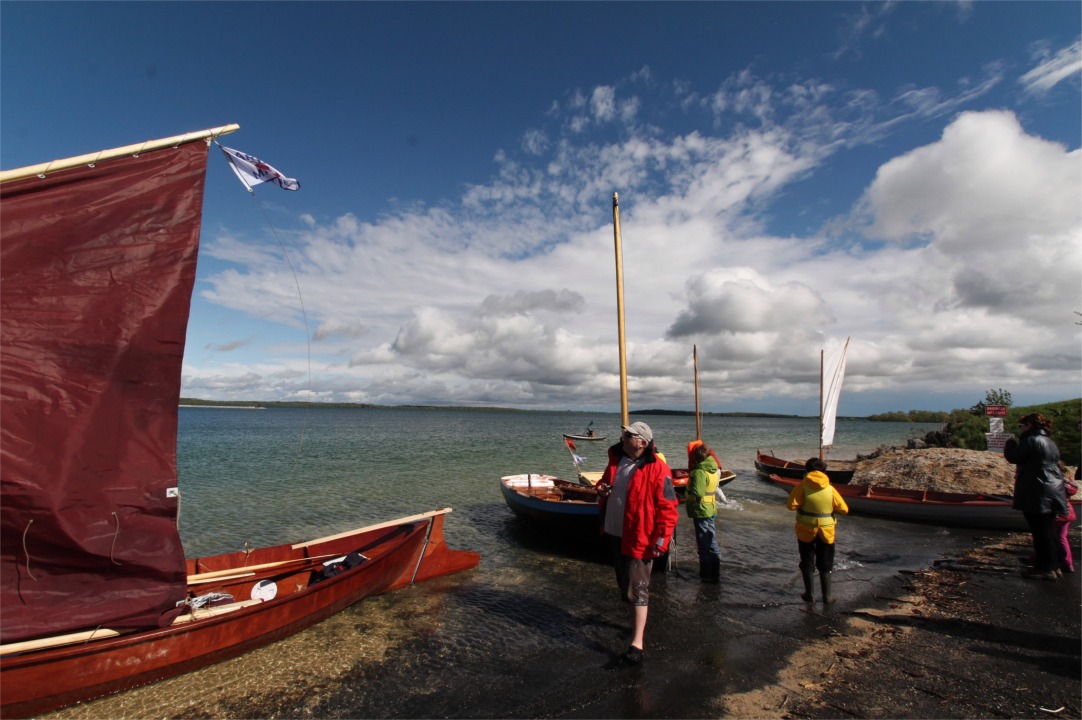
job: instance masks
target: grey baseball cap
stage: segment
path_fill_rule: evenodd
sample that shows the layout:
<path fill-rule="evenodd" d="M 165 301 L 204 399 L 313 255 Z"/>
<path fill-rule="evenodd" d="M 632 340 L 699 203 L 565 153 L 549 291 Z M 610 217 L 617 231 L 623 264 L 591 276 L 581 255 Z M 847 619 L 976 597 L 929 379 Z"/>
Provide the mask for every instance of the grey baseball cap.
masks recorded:
<path fill-rule="evenodd" d="M 641 437 L 648 442 L 652 442 L 653 436 L 651 428 L 645 422 L 638 421 L 626 426 L 622 426 L 622 430 Z"/>

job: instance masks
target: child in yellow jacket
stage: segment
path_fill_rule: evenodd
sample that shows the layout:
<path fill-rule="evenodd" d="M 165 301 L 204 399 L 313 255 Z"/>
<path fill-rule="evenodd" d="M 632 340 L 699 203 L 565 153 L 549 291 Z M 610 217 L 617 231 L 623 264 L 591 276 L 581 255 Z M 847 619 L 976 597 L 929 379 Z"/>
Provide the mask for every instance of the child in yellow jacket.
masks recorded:
<path fill-rule="evenodd" d="M 812 602 L 812 579 L 815 568 L 818 568 L 824 605 L 834 603 L 831 580 L 835 548 L 835 513 L 848 514 L 848 507 L 841 495 L 831 486 L 826 471 L 826 462 L 814 456 L 805 462 L 806 473 L 801 484 L 793 488 L 787 499 L 786 507 L 797 512 L 795 527 L 800 557 L 799 566 L 802 574 L 805 591 L 800 597 L 807 602 Z"/>

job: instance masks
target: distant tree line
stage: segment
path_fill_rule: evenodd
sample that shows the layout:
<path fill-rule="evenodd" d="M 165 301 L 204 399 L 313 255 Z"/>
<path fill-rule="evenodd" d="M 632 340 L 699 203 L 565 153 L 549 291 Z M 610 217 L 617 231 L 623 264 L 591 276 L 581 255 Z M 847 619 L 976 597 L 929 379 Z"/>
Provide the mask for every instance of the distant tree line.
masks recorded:
<path fill-rule="evenodd" d="M 897 411 L 878 414 L 868 416 L 867 420 L 874 421 L 910 422 L 925 423 L 942 423 L 947 421 L 949 413 L 941 411 L 910 410 L 905 412 L 901 411 Z"/>

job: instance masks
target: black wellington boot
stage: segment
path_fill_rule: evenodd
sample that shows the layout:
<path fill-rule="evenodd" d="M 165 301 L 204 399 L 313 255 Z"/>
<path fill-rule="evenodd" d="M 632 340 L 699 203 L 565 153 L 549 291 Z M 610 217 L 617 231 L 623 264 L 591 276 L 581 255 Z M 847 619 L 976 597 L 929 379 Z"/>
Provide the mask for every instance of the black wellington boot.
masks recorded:
<path fill-rule="evenodd" d="M 716 584 L 720 582 L 720 568 L 721 562 L 720 558 L 712 557 L 706 562 L 705 573 L 702 577 L 703 581 L 709 583 Z"/>
<path fill-rule="evenodd" d="M 830 572 L 820 572 L 820 582 L 823 599 L 824 604 L 831 604 L 835 601 L 832 592 L 832 577 Z"/>
<path fill-rule="evenodd" d="M 812 593 L 814 571 L 810 569 L 801 569 L 804 587 L 804 591 L 800 597 L 806 602 L 812 602 L 813 598 Z"/>

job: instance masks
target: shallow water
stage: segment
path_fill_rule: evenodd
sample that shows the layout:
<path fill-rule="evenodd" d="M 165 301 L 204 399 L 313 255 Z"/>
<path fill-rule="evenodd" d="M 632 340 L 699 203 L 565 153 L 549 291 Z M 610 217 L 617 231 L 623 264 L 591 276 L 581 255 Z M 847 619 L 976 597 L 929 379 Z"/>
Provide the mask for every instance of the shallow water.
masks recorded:
<path fill-rule="evenodd" d="M 199 672 L 57 713 L 69 717 L 698 717 L 722 712 L 725 695 L 766 685 L 804 636 L 824 632 L 824 615 L 803 611 L 792 515 L 784 507 L 785 492 L 757 479 L 752 465 L 757 447 L 797 460 L 816 453 L 816 420 L 704 418 L 704 437 L 738 478 L 724 488 L 729 502 L 719 506 L 718 528 L 723 557 L 722 585 L 705 587 L 698 579 L 692 529 L 682 515 L 671 572 L 655 575 L 647 634 L 647 663 L 628 672 L 611 669 L 628 640 L 628 625 L 606 560 L 571 538 L 548 537 L 522 524 L 503 503 L 497 483 L 501 475 L 529 472 L 571 476 L 574 468 L 560 433 L 580 431 L 588 422 L 614 440 L 619 428 L 617 415 L 455 410 L 242 410 L 182 409 L 178 451 L 183 501 L 181 528 L 188 554 L 205 554 L 314 537 L 439 507 L 454 507 L 445 527 L 449 545 L 482 554 L 478 568 L 366 601 L 293 638 Z M 835 579 L 838 614 L 905 570 L 922 568 L 973 533 L 852 516 L 840 521 Z M 838 427 L 834 457 L 845 458 L 922 434 L 935 426 L 843 420 Z M 643 416 L 674 465 L 682 465 L 685 443 L 694 437 L 693 417 Z M 608 441 L 578 444 L 588 469 L 600 469 Z"/>

